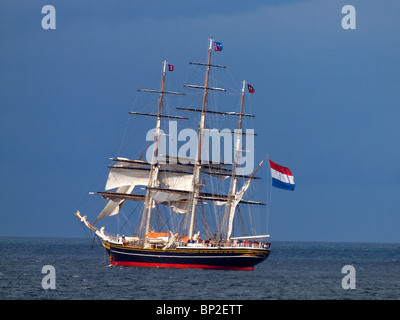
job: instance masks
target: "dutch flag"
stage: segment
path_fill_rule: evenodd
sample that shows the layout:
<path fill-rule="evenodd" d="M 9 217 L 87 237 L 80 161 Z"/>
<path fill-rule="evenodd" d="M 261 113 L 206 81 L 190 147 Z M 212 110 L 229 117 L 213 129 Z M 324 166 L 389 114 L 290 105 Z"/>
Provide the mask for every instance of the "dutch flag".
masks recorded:
<path fill-rule="evenodd" d="M 272 186 L 286 190 L 291 190 L 292 192 L 295 188 L 295 184 L 293 175 L 290 170 L 289 168 L 279 165 L 269 160 L 271 171 L 272 182 Z"/>

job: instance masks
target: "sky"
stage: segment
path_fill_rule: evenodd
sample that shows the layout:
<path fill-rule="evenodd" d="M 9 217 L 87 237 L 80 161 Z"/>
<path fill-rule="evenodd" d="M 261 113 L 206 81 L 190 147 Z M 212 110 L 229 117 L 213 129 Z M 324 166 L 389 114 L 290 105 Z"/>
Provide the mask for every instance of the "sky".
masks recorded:
<path fill-rule="evenodd" d="M 227 66 L 234 81 L 248 80 L 257 91 L 251 97 L 252 110 L 256 115 L 256 163 L 267 152 L 273 161 L 291 168 L 297 187 L 293 192 L 274 189 L 269 207 L 269 231 L 273 240 L 312 241 L 400 242 L 400 19 L 400 2 L 396 0 L 276 1 L 100 1 L 0 1 L 0 191 L 0 236 L 82 237 L 86 235 L 73 215 L 96 181 L 107 178 L 99 175 L 121 139 L 137 91 L 159 76 L 162 60 L 167 59 L 176 65 L 175 83 L 184 83 L 189 62 L 205 54 L 209 36 L 224 44 L 217 61 Z M 56 11 L 56 29 L 42 29 L 42 6 L 53 5 Z M 355 6 L 356 29 L 343 29 L 344 5 Z"/>

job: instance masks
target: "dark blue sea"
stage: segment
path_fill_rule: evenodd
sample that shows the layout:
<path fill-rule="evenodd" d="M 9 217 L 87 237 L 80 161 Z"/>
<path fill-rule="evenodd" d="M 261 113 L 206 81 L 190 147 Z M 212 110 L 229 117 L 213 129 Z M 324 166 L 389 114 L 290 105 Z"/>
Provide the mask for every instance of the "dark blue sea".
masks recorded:
<path fill-rule="evenodd" d="M 400 300 L 400 243 L 353 243 L 319 242 L 272 242 L 272 250 L 268 259 L 255 267 L 255 271 L 237 271 L 190 269 L 168 269 L 125 267 L 110 267 L 104 249 L 92 239 L 36 238 L 17 238 L 1 237 L 0 242 L 0 300 L 20 300 L 57 299 L 70 300 L 87 299 L 91 300 L 105 299 L 110 300 L 131 299 L 184 300 L 188 299 L 207 300 L 336 300 Z M 55 289 L 43 289 L 42 279 L 50 273 L 42 273 L 42 268 L 47 265 L 54 266 L 54 281 Z M 351 273 L 342 273 L 342 268 L 349 265 L 354 267 L 354 288 L 343 289 L 342 280 Z"/>

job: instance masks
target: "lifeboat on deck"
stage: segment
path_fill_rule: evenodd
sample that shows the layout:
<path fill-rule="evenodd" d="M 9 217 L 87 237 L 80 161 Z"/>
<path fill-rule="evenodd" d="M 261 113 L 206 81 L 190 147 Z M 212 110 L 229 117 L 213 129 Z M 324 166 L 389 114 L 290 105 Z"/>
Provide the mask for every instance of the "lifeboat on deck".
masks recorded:
<path fill-rule="evenodd" d="M 148 240 L 149 243 L 154 244 L 164 244 L 168 243 L 170 236 L 171 235 L 167 233 L 157 232 L 149 232 L 147 236 Z"/>

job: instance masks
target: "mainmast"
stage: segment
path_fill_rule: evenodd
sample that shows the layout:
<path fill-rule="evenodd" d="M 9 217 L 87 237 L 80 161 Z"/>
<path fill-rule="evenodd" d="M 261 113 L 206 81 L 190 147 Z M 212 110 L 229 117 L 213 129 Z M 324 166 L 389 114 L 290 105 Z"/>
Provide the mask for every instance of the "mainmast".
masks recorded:
<path fill-rule="evenodd" d="M 199 194 L 200 192 L 200 187 L 199 183 L 200 179 L 201 157 L 201 152 L 202 138 L 205 122 L 206 108 L 207 100 L 209 75 L 212 50 L 213 40 L 211 37 L 209 40 L 208 56 L 206 73 L 204 89 L 203 94 L 202 110 L 199 128 L 198 131 L 198 141 L 197 158 L 194 165 L 193 178 L 193 198 L 189 229 L 188 236 L 190 240 L 193 235 L 194 223 Z"/>

